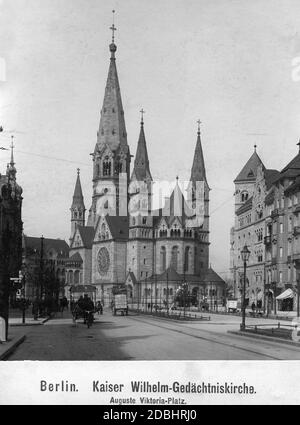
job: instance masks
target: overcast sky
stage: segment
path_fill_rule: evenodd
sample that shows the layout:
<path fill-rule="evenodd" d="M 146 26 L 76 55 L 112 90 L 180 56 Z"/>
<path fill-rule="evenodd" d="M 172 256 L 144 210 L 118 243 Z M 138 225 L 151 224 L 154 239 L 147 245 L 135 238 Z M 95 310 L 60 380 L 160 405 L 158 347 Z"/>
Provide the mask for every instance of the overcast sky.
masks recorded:
<path fill-rule="evenodd" d="M 80 166 L 86 209 L 90 207 L 92 191 L 92 161 L 90 155 L 95 145 L 109 62 L 108 46 L 111 40 L 112 9 L 116 10 L 116 25 L 117 63 L 130 148 L 135 153 L 139 131 L 140 109 L 145 108 L 145 130 L 153 179 L 174 180 L 177 174 L 182 181 L 189 178 L 196 141 L 197 119 L 202 121 L 202 142 L 210 188 L 211 234 L 210 260 L 214 269 L 223 274 L 229 267 L 229 235 L 233 220 L 233 180 L 252 153 L 254 144 L 258 144 L 258 152 L 267 168 L 281 169 L 297 152 L 296 144 L 300 135 L 300 84 L 296 67 L 300 51 L 300 2 L 284 0 L 208 0 L 133 0 L 119 1 L 97 0 L 0 0 L 0 108 L 0 124 L 15 134 L 15 157 L 18 181 L 24 191 L 23 212 L 24 230 L 27 235 L 69 239 L 70 233 L 70 209 L 76 176 L 76 169 Z M 10 153 L 0 150 L 1 171 L 5 171 Z M 1 133 L 0 145 L 8 148 L 10 133 Z"/>

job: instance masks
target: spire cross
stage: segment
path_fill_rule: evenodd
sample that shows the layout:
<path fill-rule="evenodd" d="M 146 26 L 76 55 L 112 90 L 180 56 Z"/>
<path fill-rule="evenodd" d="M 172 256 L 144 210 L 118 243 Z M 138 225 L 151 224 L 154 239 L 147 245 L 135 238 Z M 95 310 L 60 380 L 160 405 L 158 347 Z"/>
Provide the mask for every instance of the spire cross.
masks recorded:
<path fill-rule="evenodd" d="M 80 168 L 77 168 L 77 174 L 79 177 L 80 173 Z"/>
<path fill-rule="evenodd" d="M 145 112 L 143 108 L 142 108 L 140 112 L 141 114 L 141 124 L 144 124 L 144 116 Z"/>
<path fill-rule="evenodd" d="M 112 30 L 112 42 L 113 44 L 115 40 L 114 36 L 115 38 L 115 34 L 114 34 L 117 29 L 115 26 L 114 22 L 114 18 L 115 10 L 112 11 L 113 15 L 113 22 L 112 27 L 109 28 Z"/>
<path fill-rule="evenodd" d="M 255 143 L 254 148 L 254 149 L 256 153 L 257 146 Z"/>
<path fill-rule="evenodd" d="M 197 120 L 198 128 L 198 134 L 200 134 L 200 126 L 202 123 L 200 119 Z"/>

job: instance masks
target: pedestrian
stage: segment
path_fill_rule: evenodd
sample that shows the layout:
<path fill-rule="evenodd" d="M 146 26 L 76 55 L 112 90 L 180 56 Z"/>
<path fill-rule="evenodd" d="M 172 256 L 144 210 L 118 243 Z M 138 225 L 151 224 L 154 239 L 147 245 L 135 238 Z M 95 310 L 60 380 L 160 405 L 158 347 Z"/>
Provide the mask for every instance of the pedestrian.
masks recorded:
<path fill-rule="evenodd" d="M 39 307 L 39 303 L 37 299 L 38 298 L 35 298 L 32 305 L 32 312 L 34 320 L 37 320 L 38 319 Z"/>
<path fill-rule="evenodd" d="M 256 306 L 254 302 L 253 302 L 251 306 L 253 314 L 255 311 Z"/>

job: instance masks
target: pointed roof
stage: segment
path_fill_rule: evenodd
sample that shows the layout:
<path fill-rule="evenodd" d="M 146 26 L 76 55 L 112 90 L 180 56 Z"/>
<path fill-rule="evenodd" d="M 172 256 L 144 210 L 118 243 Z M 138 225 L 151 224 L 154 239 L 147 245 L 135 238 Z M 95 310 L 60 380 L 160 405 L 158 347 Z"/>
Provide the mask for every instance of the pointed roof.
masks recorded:
<path fill-rule="evenodd" d="M 284 178 L 294 178 L 300 175 L 300 149 L 297 155 L 282 169 L 279 176 L 276 181 L 278 181 Z M 300 148 L 300 141 L 298 144 Z"/>
<path fill-rule="evenodd" d="M 119 240 L 123 241 L 128 239 L 129 235 L 129 221 L 127 216 L 114 216 L 106 215 L 105 217 L 111 233 L 113 239 L 115 240 Z"/>
<path fill-rule="evenodd" d="M 202 279 L 203 282 L 208 283 L 224 283 L 224 280 L 211 268 L 209 268 L 205 273 L 204 277 Z"/>
<path fill-rule="evenodd" d="M 78 225 L 77 228 L 79 231 L 84 247 L 88 249 L 91 249 L 95 234 L 95 230 L 94 227 L 88 226 L 82 226 Z"/>
<path fill-rule="evenodd" d="M 80 171 L 78 168 L 77 173 L 77 178 L 74 191 L 73 198 L 72 207 L 77 206 L 83 206 L 83 208 L 85 208 L 84 203 L 84 199 L 82 191 L 81 183 L 80 178 Z"/>
<path fill-rule="evenodd" d="M 139 181 L 152 180 L 149 163 L 146 141 L 144 129 L 144 122 L 142 117 L 141 126 L 139 138 L 137 148 L 134 164 L 134 168 L 133 170 L 132 177 Z"/>
<path fill-rule="evenodd" d="M 70 261 L 79 262 L 83 263 L 81 262 L 83 262 L 81 255 L 77 252 L 70 257 L 69 258 Z"/>
<path fill-rule="evenodd" d="M 43 249 L 45 254 L 51 250 L 56 251 L 59 257 L 68 257 L 69 247 L 66 241 L 59 239 L 43 238 Z M 23 241 L 24 245 L 23 247 L 26 252 L 30 255 L 36 253 L 40 254 L 41 246 L 41 237 L 32 237 L 24 235 Z"/>
<path fill-rule="evenodd" d="M 201 138 L 200 125 L 200 121 L 198 129 L 196 146 L 194 156 L 192 168 L 191 173 L 191 178 L 190 180 L 194 183 L 198 181 L 204 181 L 207 183 L 206 173 L 205 166 L 204 157 L 202 147 Z"/>
<path fill-rule="evenodd" d="M 258 155 L 256 151 L 256 146 L 254 152 L 243 168 L 238 175 L 234 181 L 236 184 L 236 182 L 245 181 L 255 181 L 256 179 L 257 173 L 257 169 L 259 165 L 262 165 L 263 169 L 264 172 L 265 168 L 265 167 L 263 163 Z"/>
<path fill-rule="evenodd" d="M 131 282 L 135 285 L 138 283 L 134 273 L 135 272 L 129 271 L 126 278 L 126 282 L 128 281 L 128 277 L 129 277 Z"/>
<path fill-rule="evenodd" d="M 102 109 L 97 141 L 97 146 L 100 147 L 106 144 L 114 151 L 120 146 L 127 146 L 127 135 L 121 96 L 116 64 L 115 54 L 117 47 L 113 42 L 110 46 L 111 57 L 104 97 L 103 105 Z"/>
<path fill-rule="evenodd" d="M 178 274 L 176 270 L 171 266 L 169 266 L 163 273 L 159 274 L 155 274 L 146 279 L 149 280 L 157 280 L 162 281 L 175 282 L 182 281 L 183 279 L 183 275 Z"/>

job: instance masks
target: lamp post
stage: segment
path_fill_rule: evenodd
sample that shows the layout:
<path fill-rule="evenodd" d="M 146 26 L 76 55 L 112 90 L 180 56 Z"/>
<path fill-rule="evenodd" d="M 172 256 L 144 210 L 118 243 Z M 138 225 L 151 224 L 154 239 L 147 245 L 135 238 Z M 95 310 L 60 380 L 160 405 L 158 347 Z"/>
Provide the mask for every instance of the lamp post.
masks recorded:
<path fill-rule="evenodd" d="M 168 270 L 167 272 L 167 287 L 166 302 L 167 313 L 168 315 L 169 303 L 169 283 Z"/>
<path fill-rule="evenodd" d="M 244 277 L 243 282 L 242 301 L 242 324 L 241 322 L 240 328 L 241 330 L 245 330 L 245 321 L 246 307 L 245 302 L 246 282 L 246 274 L 247 260 L 248 262 L 250 256 L 250 252 L 246 244 L 241 251 L 241 255 L 244 267 Z"/>

